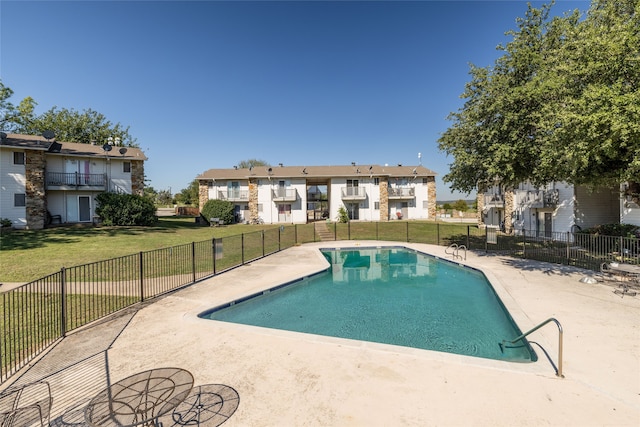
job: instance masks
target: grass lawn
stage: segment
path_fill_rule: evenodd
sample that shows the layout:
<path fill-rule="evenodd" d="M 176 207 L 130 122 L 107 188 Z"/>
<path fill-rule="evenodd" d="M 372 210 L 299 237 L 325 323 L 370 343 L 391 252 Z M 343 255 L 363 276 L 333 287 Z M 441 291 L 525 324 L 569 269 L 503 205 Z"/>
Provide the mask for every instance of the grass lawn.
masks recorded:
<path fill-rule="evenodd" d="M 0 235 L 0 283 L 17 282 L 28 282 L 59 271 L 61 267 L 68 267 L 151 250 L 245 233 L 264 229 L 275 228 L 279 225 L 251 225 L 239 224 L 220 227 L 212 227 L 197 225 L 192 217 L 161 217 L 154 227 L 86 227 L 68 226 L 49 228 L 42 230 L 16 230 Z"/>
<path fill-rule="evenodd" d="M 151 227 L 88 227 L 68 226 L 49 228 L 42 230 L 16 230 L 0 235 L 0 283 L 20 282 L 26 283 L 59 271 L 61 267 L 70 267 L 153 250 L 191 243 L 255 232 L 270 229 L 267 244 L 277 245 L 279 224 L 267 225 L 252 225 L 238 224 L 219 227 L 199 226 L 192 217 L 160 217 L 158 223 Z M 349 224 L 330 224 L 330 229 L 338 240 L 351 239 L 369 240 L 373 239 L 407 241 L 446 245 L 451 241 L 464 241 L 467 231 L 467 224 L 436 223 L 432 221 L 419 222 L 392 221 L 379 223 L 373 222 L 353 222 Z M 296 226 L 296 232 L 290 224 L 281 235 L 288 245 L 311 241 L 315 238 L 312 223 Z M 247 236 L 246 250 L 261 249 L 261 241 L 251 242 L 260 234 Z M 480 232 L 474 227 L 474 233 Z M 247 254 L 251 260 L 253 254 Z"/>

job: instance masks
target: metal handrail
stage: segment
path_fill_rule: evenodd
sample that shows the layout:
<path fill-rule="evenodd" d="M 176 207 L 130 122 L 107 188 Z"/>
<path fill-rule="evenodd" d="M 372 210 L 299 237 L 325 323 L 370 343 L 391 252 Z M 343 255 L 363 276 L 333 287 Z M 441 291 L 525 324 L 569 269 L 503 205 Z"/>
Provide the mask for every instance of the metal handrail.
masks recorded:
<path fill-rule="evenodd" d="M 462 259 L 463 257 L 459 255 L 460 248 L 464 250 L 464 260 L 466 260 L 467 250 L 466 246 L 464 245 L 458 245 L 457 243 L 453 243 L 446 248 L 445 251 L 446 254 L 452 255 L 452 258 L 455 259 L 459 258 Z M 449 250 L 453 248 L 453 249 L 450 253 Z"/>
<path fill-rule="evenodd" d="M 556 372 L 556 376 L 563 378 L 562 369 L 563 340 L 563 329 L 561 325 L 557 319 L 553 318 L 549 318 L 532 329 L 519 336 L 512 340 L 504 340 L 499 344 L 502 350 L 504 344 L 508 342 L 508 343 L 513 344 L 529 335 L 550 322 L 554 322 L 557 326 L 559 331 L 558 358 L 558 364 L 557 369 L 554 365 Z"/>

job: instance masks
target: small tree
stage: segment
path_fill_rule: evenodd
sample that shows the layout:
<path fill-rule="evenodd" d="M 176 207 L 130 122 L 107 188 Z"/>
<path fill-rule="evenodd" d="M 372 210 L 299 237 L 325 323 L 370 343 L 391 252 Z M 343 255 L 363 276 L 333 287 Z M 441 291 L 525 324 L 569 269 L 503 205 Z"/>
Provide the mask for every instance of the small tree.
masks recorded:
<path fill-rule="evenodd" d="M 206 202 L 202 209 L 201 214 L 208 222 L 212 218 L 218 218 L 224 221 L 224 223 L 229 224 L 235 222 L 234 213 L 234 206 L 231 202 L 222 200 L 218 200 L 214 199 Z"/>
<path fill-rule="evenodd" d="M 199 189 L 199 183 L 197 179 L 194 179 L 187 188 L 181 190 L 175 197 L 178 202 L 187 205 L 198 205 Z"/>
<path fill-rule="evenodd" d="M 341 206 L 338 210 L 338 214 L 337 221 L 341 223 L 345 223 L 349 222 L 349 218 L 348 213 L 345 207 L 343 206 Z"/>
<path fill-rule="evenodd" d="M 453 209 L 463 212 L 466 212 L 468 209 L 468 205 L 466 201 L 461 199 L 459 200 L 457 200 L 453 205 Z"/>
<path fill-rule="evenodd" d="M 263 160 L 257 159 L 247 159 L 249 160 L 244 160 L 239 162 L 237 166 L 237 167 L 241 169 L 246 168 L 261 166 L 270 166 L 269 163 Z"/>

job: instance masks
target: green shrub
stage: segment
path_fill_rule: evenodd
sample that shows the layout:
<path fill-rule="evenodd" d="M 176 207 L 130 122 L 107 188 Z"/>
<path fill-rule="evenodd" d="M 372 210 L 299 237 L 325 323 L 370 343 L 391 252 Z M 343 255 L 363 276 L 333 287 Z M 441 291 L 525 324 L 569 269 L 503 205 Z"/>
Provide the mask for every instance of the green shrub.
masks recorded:
<path fill-rule="evenodd" d="M 598 235 L 608 236 L 629 237 L 636 237 L 640 238 L 640 227 L 635 225 L 619 223 L 615 223 L 611 224 L 604 224 L 600 225 L 587 229 L 580 231 L 583 233 Z"/>
<path fill-rule="evenodd" d="M 201 214 L 208 222 L 211 218 L 218 218 L 224 221 L 225 224 L 230 224 L 235 222 L 234 213 L 234 206 L 232 202 L 221 200 L 210 200 L 205 203 L 202 209 Z"/>
<path fill-rule="evenodd" d="M 12 227 L 12 225 L 13 225 L 11 220 L 6 218 L 2 218 L 1 220 L 0 218 L 0 227 L 4 227 L 9 228 L 7 227 Z"/>
<path fill-rule="evenodd" d="M 122 194 L 105 192 L 100 194 L 96 197 L 97 205 L 96 212 L 104 225 L 113 226 L 149 226 L 154 224 L 157 220 L 156 213 L 156 209 L 153 202 L 148 198 L 142 196 L 127 194 Z"/>
<path fill-rule="evenodd" d="M 338 210 L 338 214 L 337 221 L 340 223 L 345 223 L 349 222 L 349 218 L 348 213 L 345 207 L 343 206 L 341 206 Z"/>

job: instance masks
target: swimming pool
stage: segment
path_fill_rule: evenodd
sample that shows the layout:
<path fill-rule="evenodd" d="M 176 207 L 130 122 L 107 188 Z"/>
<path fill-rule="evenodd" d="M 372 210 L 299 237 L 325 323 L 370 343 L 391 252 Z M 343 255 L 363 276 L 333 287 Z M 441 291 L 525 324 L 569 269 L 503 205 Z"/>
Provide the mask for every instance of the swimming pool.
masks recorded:
<path fill-rule="evenodd" d="M 523 362 L 536 361 L 537 357 L 527 342 L 512 348 L 500 348 L 499 342 L 521 335 L 520 331 L 482 272 L 403 247 L 322 249 L 322 253 L 330 264 L 330 268 L 324 272 L 219 306 L 200 314 L 201 318 L 263 327 L 388 344 L 501 360 Z"/>

